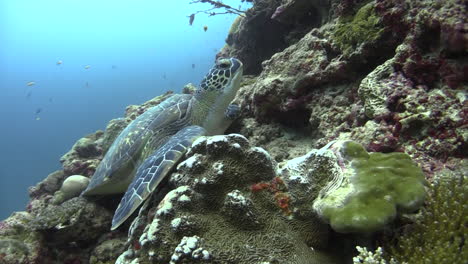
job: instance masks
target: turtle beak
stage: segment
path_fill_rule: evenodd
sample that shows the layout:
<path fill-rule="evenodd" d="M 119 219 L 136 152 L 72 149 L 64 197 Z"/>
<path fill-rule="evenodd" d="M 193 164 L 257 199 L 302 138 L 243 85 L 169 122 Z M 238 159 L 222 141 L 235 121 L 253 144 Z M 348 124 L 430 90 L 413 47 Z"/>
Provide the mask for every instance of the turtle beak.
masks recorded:
<path fill-rule="evenodd" d="M 232 74 L 237 74 L 238 71 L 240 71 L 242 75 L 242 73 L 243 65 L 241 61 L 235 58 L 230 58 L 231 64 L 230 70 Z"/>

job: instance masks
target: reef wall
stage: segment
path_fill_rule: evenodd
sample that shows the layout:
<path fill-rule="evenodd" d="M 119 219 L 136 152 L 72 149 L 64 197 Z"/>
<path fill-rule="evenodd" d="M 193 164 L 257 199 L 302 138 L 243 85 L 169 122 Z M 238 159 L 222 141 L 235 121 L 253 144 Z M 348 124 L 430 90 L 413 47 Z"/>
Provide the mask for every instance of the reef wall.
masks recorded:
<path fill-rule="evenodd" d="M 386 0 L 363 1 L 355 0 L 257 0 L 246 15 L 236 20 L 218 57 L 235 56 L 243 61 L 246 75 L 235 100 L 242 107 L 242 115 L 229 129 L 226 136 L 203 137 L 194 144 L 162 189 L 151 198 L 130 221 L 115 231 L 109 231 L 112 215 L 120 199 L 118 195 L 91 200 L 75 196 L 87 181 L 80 176 L 90 177 L 116 136 L 131 120 L 171 95 L 167 93 L 138 106 L 129 106 L 123 118 L 111 120 L 106 129 L 81 138 L 61 159 L 64 169 L 52 173 L 30 190 L 31 200 L 24 212 L 17 212 L 0 223 L 0 263 L 93 263 L 354 263 L 391 263 L 391 258 L 398 263 L 460 263 L 468 258 L 468 250 L 465 244 L 468 224 L 466 198 L 467 189 L 468 117 L 467 85 L 468 71 L 468 29 L 466 3 L 461 0 L 436 1 Z M 386 194 L 365 176 L 374 173 L 385 178 Z M 425 240 L 436 241 L 441 240 L 427 249 L 422 246 Z M 433 235 L 442 230 L 447 231 L 445 236 Z M 363 249 L 375 250 L 379 246 L 383 247 L 373 254 Z M 398 185 L 401 181 L 407 182 L 409 187 Z M 422 248 L 433 253 L 418 252 Z M 404 174 L 395 168 L 405 168 Z M 445 226 L 433 224 L 436 220 Z"/>

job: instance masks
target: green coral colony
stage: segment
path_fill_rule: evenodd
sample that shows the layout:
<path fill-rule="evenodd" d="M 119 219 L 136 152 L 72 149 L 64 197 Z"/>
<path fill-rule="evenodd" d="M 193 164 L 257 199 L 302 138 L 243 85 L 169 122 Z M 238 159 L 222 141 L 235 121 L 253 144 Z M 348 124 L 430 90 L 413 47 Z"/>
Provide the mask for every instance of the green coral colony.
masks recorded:
<path fill-rule="evenodd" d="M 411 159 L 407 154 L 397 152 L 393 153 L 369 153 L 358 143 L 351 141 L 345 141 L 341 147 L 338 156 L 342 155 L 346 168 L 343 174 L 343 178 L 337 180 L 342 183 L 336 188 L 330 188 L 325 195 L 314 202 L 314 207 L 331 225 L 337 232 L 372 232 L 382 229 L 384 225 L 388 223 L 395 218 L 398 212 L 412 212 L 421 206 L 425 197 L 425 178 L 423 172 Z M 330 185 L 336 185 L 338 181 L 333 181 Z"/>

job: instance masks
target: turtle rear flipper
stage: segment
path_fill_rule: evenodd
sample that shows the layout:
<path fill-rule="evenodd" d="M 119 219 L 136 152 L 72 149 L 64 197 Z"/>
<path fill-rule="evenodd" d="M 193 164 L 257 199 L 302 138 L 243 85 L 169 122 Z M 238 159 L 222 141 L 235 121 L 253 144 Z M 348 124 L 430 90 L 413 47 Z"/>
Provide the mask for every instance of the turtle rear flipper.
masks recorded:
<path fill-rule="evenodd" d="M 115 230 L 141 205 L 156 188 L 163 179 L 167 176 L 169 172 L 184 154 L 189 146 L 199 137 L 205 134 L 206 130 L 199 126 L 189 126 L 182 129 L 173 136 L 163 145 L 150 155 L 141 165 L 138 169 L 134 178 L 123 197 L 113 217 L 111 230 Z"/>

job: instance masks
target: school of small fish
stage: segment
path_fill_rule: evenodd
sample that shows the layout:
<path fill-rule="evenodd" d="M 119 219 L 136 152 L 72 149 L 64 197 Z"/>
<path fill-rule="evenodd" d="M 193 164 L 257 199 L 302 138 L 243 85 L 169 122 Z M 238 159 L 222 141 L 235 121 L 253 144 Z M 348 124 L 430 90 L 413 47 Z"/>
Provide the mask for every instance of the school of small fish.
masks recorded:
<path fill-rule="evenodd" d="M 42 112 L 42 108 L 37 108 L 35 112 L 35 120 L 40 120 L 39 114 Z M 193 23 L 195 18 L 195 14 L 191 14 L 189 17 L 189 25 L 191 26 Z M 26 83 L 26 86 L 30 87 L 35 86 L 36 82 L 34 81 L 30 81 Z M 32 90 L 31 91 L 30 89 L 26 95 L 26 99 L 30 99 L 32 95 Z M 57 60 L 55 65 L 59 66 L 63 64 L 63 60 Z M 92 66 L 88 64 L 83 66 L 84 70 L 89 70 Z M 204 24 L 203 29 L 206 32 L 208 30 L 208 26 Z M 162 77 L 165 81 L 167 78 L 166 73 L 163 73 Z M 111 65 L 111 69 L 117 69 L 117 65 Z M 85 87 L 90 87 L 89 82 L 85 82 Z M 48 101 L 50 103 L 54 102 L 51 96 Z M 195 65 L 193 62 L 191 65 L 192 69 L 195 69 Z"/>

